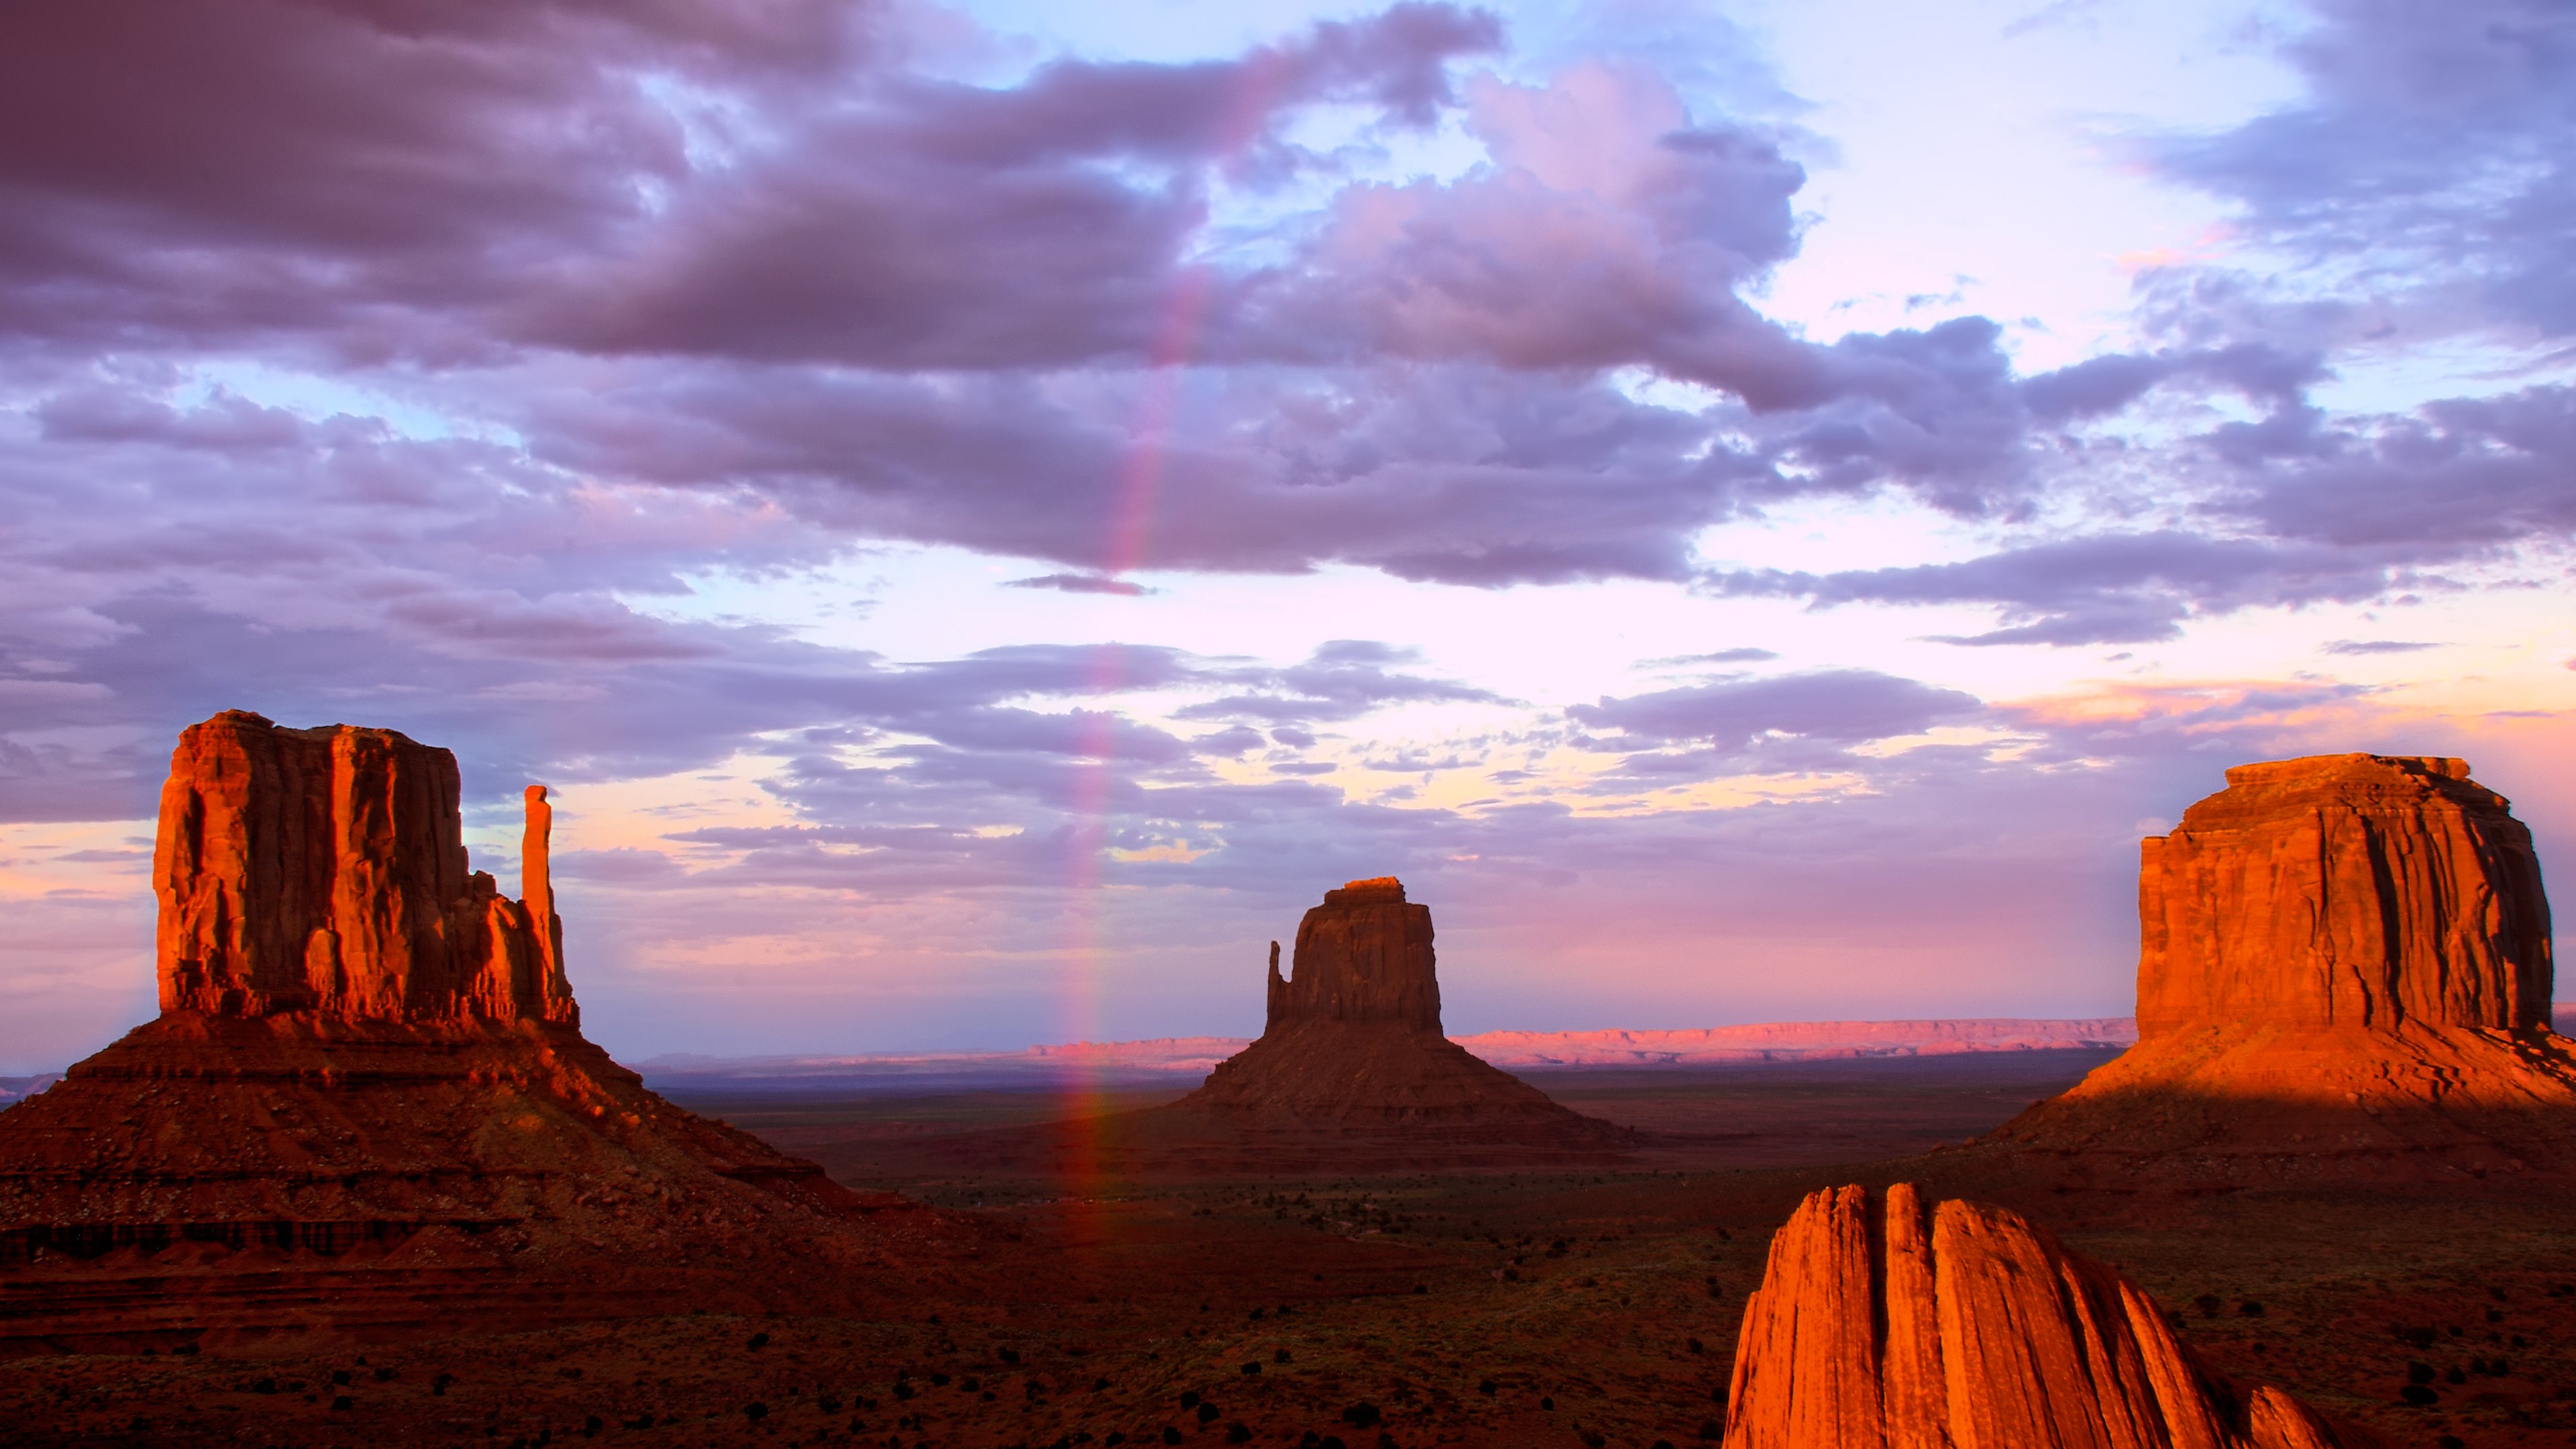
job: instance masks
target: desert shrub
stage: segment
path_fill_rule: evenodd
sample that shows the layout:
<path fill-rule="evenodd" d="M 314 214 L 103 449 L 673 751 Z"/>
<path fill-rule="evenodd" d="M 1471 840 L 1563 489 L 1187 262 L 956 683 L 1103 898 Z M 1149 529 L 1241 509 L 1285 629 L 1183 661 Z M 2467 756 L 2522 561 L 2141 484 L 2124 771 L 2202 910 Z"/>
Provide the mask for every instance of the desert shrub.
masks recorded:
<path fill-rule="evenodd" d="M 767 1417 L 769 1410 L 764 1402 L 754 1401 L 745 1405 L 742 1411 L 747 1419 L 755 1423 Z"/>
<path fill-rule="evenodd" d="M 1240 1421 L 1234 1421 L 1229 1423 L 1225 1432 L 1225 1441 L 1229 1444 L 1240 1444 L 1249 1443 L 1253 1436 L 1252 1431 L 1248 1425 Z"/>
<path fill-rule="evenodd" d="M 2264 1304 L 2256 1300 L 2247 1299 L 2240 1302 L 2238 1309 L 2239 1315 L 2247 1317 L 2261 1317 L 2265 1315 L 2266 1309 Z"/>
<path fill-rule="evenodd" d="M 1722 1439 L 1724 1435 L 1724 1424 L 1719 1420 L 1713 1418 L 1704 1420 L 1698 1431 L 1697 1437 L 1703 1441 L 1715 1442 Z"/>
<path fill-rule="evenodd" d="M 1348 1405 L 1341 1414 L 1343 1421 L 1356 1428 L 1365 1429 L 1378 1424 L 1382 1417 L 1380 1410 L 1373 1404 L 1364 1401 Z"/>
<path fill-rule="evenodd" d="M 753 1333 L 748 1340 L 748 1347 L 753 1350 L 765 1347 L 770 1341 L 770 1336 L 766 1331 Z"/>
<path fill-rule="evenodd" d="M 2437 1391 L 2426 1385 L 2409 1382 L 2398 1391 L 2401 1401 L 2407 1404 L 2419 1407 L 2428 1407 L 2438 1402 L 2439 1396 Z"/>

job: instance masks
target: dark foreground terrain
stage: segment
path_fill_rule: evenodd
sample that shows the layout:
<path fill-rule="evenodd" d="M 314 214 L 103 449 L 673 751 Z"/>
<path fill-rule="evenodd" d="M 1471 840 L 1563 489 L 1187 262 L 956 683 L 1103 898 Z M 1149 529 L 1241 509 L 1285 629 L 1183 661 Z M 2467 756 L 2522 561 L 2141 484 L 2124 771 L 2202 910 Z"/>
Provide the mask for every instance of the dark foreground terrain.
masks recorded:
<path fill-rule="evenodd" d="M 2222 1369 L 2278 1385 L 2408 1445 L 2576 1444 L 2576 1193 L 2472 1184 L 2449 1194 L 2052 1193 L 1955 1153 L 1916 1155 L 1987 1129 L 2096 1064 L 2095 1053 L 2053 1052 L 1681 1072 L 1580 1072 L 1532 1078 L 1574 1108 L 1662 1135 L 1645 1165 L 1579 1174 L 1034 1181 L 952 1170 L 907 1177 L 932 1139 L 1044 1120 L 1064 1105 L 1051 1095 L 955 1089 L 927 1095 L 746 1092 L 685 1102 L 824 1162 L 851 1186 L 904 1189 L 980 1228 L 975 1253 L 928 1266 L 918 1295 L 862 1320 L 683 1314 L 494 1336 L 457 1322 L 452 1336 L 374 1342 L 287 1336 L 140 1355 L 33 1354 L 0 1363 L 0 1442 L 337 1445 L 1084 1444 L 1689 1445 L 1716 1431 L 1743 1295 L 1759 1281 L 1768 1237 L 1803 1192 L 1832 1182 L 1915 1179 L 1941 1195 L 2001 1199 L 2140 1279 Z M 1086 1104 L 1128 1109 L 1165 1099 L 1140 1085 Z"/>

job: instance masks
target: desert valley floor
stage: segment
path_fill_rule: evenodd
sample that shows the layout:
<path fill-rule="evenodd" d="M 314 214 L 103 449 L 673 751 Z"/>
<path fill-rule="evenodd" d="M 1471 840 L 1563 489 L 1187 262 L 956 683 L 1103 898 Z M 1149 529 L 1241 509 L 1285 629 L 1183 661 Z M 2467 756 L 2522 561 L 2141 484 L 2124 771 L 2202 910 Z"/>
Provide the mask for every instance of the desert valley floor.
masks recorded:
<path fill-rule="evenodd" d="M 1903 1180 L 2010 1204 L 2141 1282 L 2222 1370 L 2282 1386 L 2399 1444 L 2499 1446 L 2576 1443 L 2576 1201 L 2499 1182 L 2417 1190 L 2061 1192 L 2016 1184 L 1993 1161 L 1949 1147 L 2074 1082 L 2112 1052 L 2069 1050 L 1722 1068 L 1531 1073 L 1531 1079 L 1577 1110 L 1658 1134 L 1652 1165 L 1589 1172 L 1042 1180 L 975 1172 L 926 1147 L 1061 1116 L 1060 1090 L 740 1090 L 679 1100 L 821 1162 L 850 1187 L 905 1192 L 934 1233 L 893 1232 L 929 1245 L 879 1302 L 842 1318 L 671 1314 L 524 1331 L 481 1317 L 443 1332 L 207 1341 L 200 1352 L 31 1353 L 0 1363 L 0 1441 L 177 1444 L 893 1444 L 1632 1445 L 1700 1443 L 1723 1413 L 1736 1329 L 1772 1233 L 1805 1191 L 1835 1182 Z M 1091 1108 L 1149 1106 L 1179 1092 L 1132 1085 L 1086 1098 Z"/>

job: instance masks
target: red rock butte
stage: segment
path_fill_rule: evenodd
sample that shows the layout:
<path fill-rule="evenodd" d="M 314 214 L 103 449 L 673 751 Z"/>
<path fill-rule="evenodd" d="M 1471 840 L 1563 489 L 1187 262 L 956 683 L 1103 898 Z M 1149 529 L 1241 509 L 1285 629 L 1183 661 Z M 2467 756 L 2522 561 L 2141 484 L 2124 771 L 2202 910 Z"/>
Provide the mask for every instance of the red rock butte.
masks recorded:
<path fill-rule="evenodd" d="M 2178 1337 L 2164 1312 L 2134 1282 L 2073 1253 L 2013 1211 L 1955 1199 L 1928 1206 L 1913 1184 L 1890 1185 L 1877 1212 L 1860 1185 L 1810 1194 L 1772 1240 L 1762 1286 L 1748 1297 L 1729 1388 L 1724 1449 L 2360 1449 L 2380 1441 L 2322 1417 L 2275 1387 L 2241 1388 L 2205 1365 Z"/>
<path fill-rule="evenodd" d="M 1615 1129 L 1569 1111 L 1519 1079 L 1489 1065 L 1443 1035 L 1431 913 L 1426 905 L 1408 902 L 1400 880 L 1386 877 L 1350 882 L 1304 913 L 1296 935 L 1291 975 L 1280 976 L 1277 943 L 1270 945 L 1265 1032 L 1241 1052 L 1216 1066 L 1201 1089 L 1166 1109 L 1287 1134 L 1364 1129 L 1482 1128 L 1535 1141 L 1569 1136 L 1596 1145 Z"/>
<path fill-rule="evenodd" d="M 466 860 L 454 757 L 385 729 L 280 729 L 254 713 L 226 712 L 183 733 L 162 798 L 155 866 L 161 1013 L 0 1118 L 0 1343 L 60 1347 L 251 1338 L 313 1326 L 387 1333 L 473 1316 L 496 1326 L 711 1307 L 744 1310 L 850 1303 L 887 1281 L 888 1238 L 931 1231 L 927 1216 L 897 1199 L 863 1199 L 748 1135 L 673 1107 L 580 1034 L 546 873 L 551 811 L 543 787 L 528 788 L 524 899 L 509 900 Z"/>
<path fill-rule="evenodd" d="M 2343 754 L 2241 766 L 2227 771 L 2228 788 L 2191 806 L 2171 833 L 2142 842 L 2137 1046 L 2063 1095 L 2033 1108 L 1989 1138 L 1989 1144 L 2059 1155 L 2075 1175 L 2294 1181 L 2363 1176 L 2449 1180 L 2575 1166 L 2576 1046 L 2549 1030 L 2553 946 L 2541 872 L 2527 828 L 2455 758 Z"/>
<path fill-rule="evenodd" d="M 924 1165 L 976 1173 L 1224 1176 L 1308 1172 L 1403 1172 L 1614 1165 L 1640 1146 L 1639 1134 L 1567 1109 L 1532 1086 L 1478 1058 L 1443 1036 L 1430 910 L 1407 900 L 1400 881 L 1388 877 L 1350 882 L 1306 912 L 1297 930 L 1292 975 L 1280 975 L 1278 942 L 1269 944 L 1266 1031 L 1244 1049 L 1216 1065 L 1201 1088 L 1166 1106 L 1075 1121 L 961 1134 L 924 1147 Z"/>

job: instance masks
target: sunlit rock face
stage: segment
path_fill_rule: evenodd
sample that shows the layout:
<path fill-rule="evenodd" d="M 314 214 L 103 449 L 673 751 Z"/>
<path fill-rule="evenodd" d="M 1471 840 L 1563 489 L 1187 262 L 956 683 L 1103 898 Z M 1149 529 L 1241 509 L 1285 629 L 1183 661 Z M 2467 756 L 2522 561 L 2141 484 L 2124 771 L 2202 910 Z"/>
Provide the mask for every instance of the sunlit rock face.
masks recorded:
<path fill-rule="evenodd" d="M 2376 1178 L 2460 1182 L 2576 1167 L 2576 1047 L 2548 1028 L 2553 972 L 2548 905 L 2528 829 L 2455 758 L 2347 754 L 2242 766 L 2228 771 L 2228 788 L 2191 806 L 2174 832 L 2144 841 L 2140 883 L 2139 1045 L 2064 1094 L 2023 1113 L 1980 1146 L 2049 1154 L 2067 1181 L 2324 1182 Z"/>
<path fill-rule="evenodd" d="M 579 1016 L 562 969 L 560 928 L 546 883 L 547 806 L 542 786 L 528 790 L 528 901 L 502 898 L 491 876 L 470 870 L 461 830 L 458 769 L 453 755 L 389 730 L 345 726 L 285 730 L 256 714 L 230 710 L 184 731 L 163 793 L 155 855 L 157 973 L 162 1010 L 249 1017 L 312 1011 L 343 1018 L 429 1021 L 468 1018 L 576 1023 Z"/>
<path fill-rule="evenodd" d="M 2402 1022 L 2529 1031 L 2547 1028 L 2552 976 L 2549 914 L 2530 834 L 2502 797 L 2474 783 L 2460 759 L 2343 754 L 2241 766 L 2227 771 L 2228 788 L 2191 806 L 2173 833 L 2143 841 L 2140 886 L 2141 945 L 2137 1014 L 2142 1038 L 2248 1022 L 2300 1028 L 2393 1027 Z"/>
<path fill-rule="evenodd" d="M 1955 1199 L 1930 1206 L 1911 1184 L 1897 1183 L 1874 1208 L 1864 1187 L 1850 1186 L 1811 1193 L 1772 1240 L 1763 1285 L 1748 1298 L 1729 1390 L 1726 1449 L 2356 1449 L 2376 1440 L 2316 1415 L 2277 1388 L 2242 1390 L 2197 1361 L 2144 1290 L 2113 1271 L 2075 1255 L 2014 1212 Z"/>

